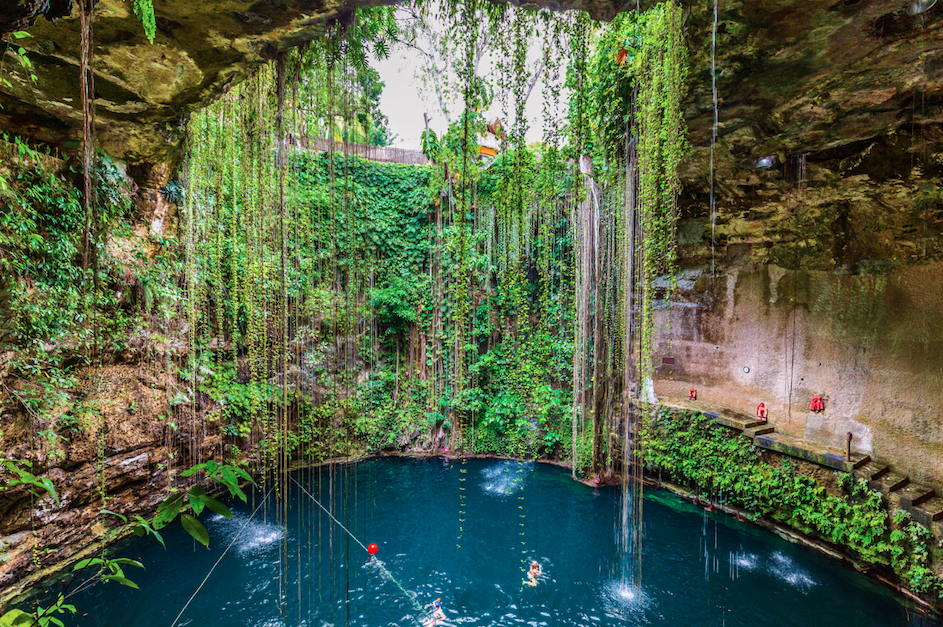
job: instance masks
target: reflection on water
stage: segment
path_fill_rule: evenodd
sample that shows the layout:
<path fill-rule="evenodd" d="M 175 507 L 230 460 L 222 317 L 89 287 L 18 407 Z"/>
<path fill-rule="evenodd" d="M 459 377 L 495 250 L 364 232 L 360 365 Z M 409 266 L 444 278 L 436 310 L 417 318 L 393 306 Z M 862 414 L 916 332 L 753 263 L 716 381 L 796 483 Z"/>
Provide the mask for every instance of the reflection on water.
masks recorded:
<path fill-rule="evenodd" d="M 178 625 L 239 627 L 418 626 L 429 614 L 429 605 L 440 598 L 449 625 L 466 627 L 533 626 L 774 627 L 827 624 L 831 627 L 938 627 L 847 566 L 752 526 L 694 508 L 662 492 L 646 500 L 641 588 L 626 587 L 618 575 L 622 563 L 615 547 L 613 522 L 619 511 L 618 491 L 602 488 L 597 496 L 556 467 L 503 461 L 470 460 L 457 464 L 383 459 L 320 473 L 296 473 L 297 480 L 353 533 L 351 538 L 297 487 L 290 489 L 286 515 L 271 499 L 251 518 L 252 508 L 234 503 L 235 520 L 204 516 L 211 536 L 210 550 L 197 544 L 176 524 L 163 530 L 167 550 L 148 537 L 116 547 L 116 555 L 139 558 L 148 569 L 134 578 L 142 590 L 100 585 L 69 600 L 80 609 L 71 625 L 102 627 L 169 627 L 191 597 Z M 461 505 L 459 492 L 462 469 L 479 479 L 481 490 L 468 490 Z M 536 587 L 524 584 L 532 558 L 544 567 Z M 360 543 L 378 543 L 378 556 L 370 557 Z M 202 581 L 218 561 L 212 576 Z"/>

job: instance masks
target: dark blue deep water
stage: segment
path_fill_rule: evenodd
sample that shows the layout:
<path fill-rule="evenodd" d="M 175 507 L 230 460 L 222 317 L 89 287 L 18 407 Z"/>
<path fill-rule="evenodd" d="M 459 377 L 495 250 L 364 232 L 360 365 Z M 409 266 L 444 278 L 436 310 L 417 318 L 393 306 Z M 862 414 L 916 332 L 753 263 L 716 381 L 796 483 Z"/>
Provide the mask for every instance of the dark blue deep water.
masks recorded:
<path fill-rule="evenodd" d="M 109 583 L 71 597 L 80 613 L 66 623 L 88 626 L 170 627 L 218 559 L 220 563 L 175 624 L 193 626 L 416 626 L 420 608 L 440 597 L 450 625 L 485 626 L 509 625 L 556 626 L 576 625 L 885 627 L 934 624 L 846 565 L 719 514 L 709 514 L 668 494 L 650 491 L 645 501 L 643 582 L 640 596 L 622 587 L 615 573 L 621 565 L 613 543 L 619 496 L 613 489 L 593 490 L 570 480 L 568 472 L 557 467 L 502 461 L 466 461 L 380 459 L 353 465 L 298 472 L 292 475 L 364 544 L 378 543 L 380 563 L 371 561 L 365 551 L 291 482 L 287 513 L 274 497 L 234 508 L 235 520 L 204 514 L 211 537 L 210 550 L 194 544 L 176 523 L 165 531 L 166 551 L 154 539 L 137 539 L 119 546 L 114 554 L 141 559 L 147 570 L 128 569 L 140 592 Z M 541 562 L 546 577 L 535 587 L 522 585 L 531 559 Z"/>

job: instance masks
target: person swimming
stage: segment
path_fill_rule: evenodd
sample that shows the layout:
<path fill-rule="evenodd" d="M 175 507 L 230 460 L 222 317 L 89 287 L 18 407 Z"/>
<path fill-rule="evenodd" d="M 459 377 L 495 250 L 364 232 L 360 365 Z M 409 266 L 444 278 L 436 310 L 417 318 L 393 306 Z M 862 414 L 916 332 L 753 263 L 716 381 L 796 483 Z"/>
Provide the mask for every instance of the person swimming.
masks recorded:
<path fill-rule="evenodd" d="M 529 570 L 527 574 L 528 580 L 523 582 L 527 585 L 536 586 L 539 578 L 542 574 L 542 568 L 537 561 L 532 561 Z"/>
<path fill-rule="evenodd" d="M 423 627 L 435 627 L 447 619 L 441 607 L 441 603 L 439 597 L 432 603 L 433 611 L 429 618 L 422 622 Z"/>

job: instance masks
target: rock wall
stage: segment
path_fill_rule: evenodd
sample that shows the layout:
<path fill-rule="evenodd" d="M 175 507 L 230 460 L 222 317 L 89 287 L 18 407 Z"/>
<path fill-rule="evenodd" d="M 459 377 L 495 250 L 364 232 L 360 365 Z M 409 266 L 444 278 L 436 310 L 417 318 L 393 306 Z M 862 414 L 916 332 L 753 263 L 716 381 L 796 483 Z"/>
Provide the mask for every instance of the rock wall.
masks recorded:
<path fill-rule="evenodd" d="M 675 296 L 661 304 L 659 356 L 676 356 L 677 366 L 659 366 L 656 390 L 664 400 L 686 399 L 688 387 L 698 388 L 698 398 L 752 415 L 760 401 L 769 407 L 771 424 L 780 432 L 843 449 L 847 432 L 854 433 L 853 447 L 891 465 L 896 471 L 939 488 L 943 485 L 943 202 L 941 194 L 943 148 L 937 138 L 918 128 L 913 133 L 901 130 L 835 151 L 830 150 L 773 157 L 769 163 L 744 162 L 726 165 L 717 188 L 717 212 L 712 224 L 705 190 L 694 161 L 688 167 L 679 233 L 683 271 Z M 808 411 L 813 396 L 823 396 L 826 410 L 819 414 Z M 726 150 L 729 140 L 721 139 L 718 150 Z"/>
<path fill-rule="evenodd" d="M 70 398 L 82 404 L 64 403 L 59 414 L 41 418 L 51 424 L 35 424 L 40 418 L 11 402 L 0 415 L 0 442 L 5 457 L 32 461 L 32 474 L 52 479 L 62 504 L 57 506 L 50 495 L 37 499 L 22 490 L 4 493 L 0 507 L 0 606 L 52 571 L 97 548 L 107 530 L 117 525 L 118 519 L 100 514 L 102 508 L 125 515 L 148 515 L 167 494 L 169 465 L 168 429 L 157 417 L 166 412 L 167 394 L 162 373 L 151 364 L 112 364 L 83 373 L 91 383 L 87 389 L 75 390 Z M 46 439 L 41 433 L 52 429 L 52 422 L 62 422 L 62 416 L 70 415 L 74 426 L 65 438 Z M 13 397 L 24 382 L 8 381 Z"/>
<path fill-rule="evenodd" d="M 892 464 L 894 468 L 922 482 L 943 486 L 943 302 L 943 263 L 899 269 L 885 275 L 843 275 L 819 271 L 794 271 L 771 265 L 731 271 L 711 281 L 707 272 L 697 279 L 700 289 L 688 290 L 688 299 L 661 311 L 661 323 L 666 324 L 658 352 L 676 357 L 676 366 L 660 366 L 656 389 L 660 399 L 686 399 L 689 387 L 698 388 L 698 402 L 721 405 L 752 415 L 761 401 L 769 408 L 769 423 L 780 432 L 843 449 L 847 432 L 854 433 L 853 448 Z M 811 397 L 822 396 L 826 410 L 817 414 L 808 410 Z"/>
<path fill-rule="evenodd" d="M 921 2 L 720 2 L 716 46 L 719 122 L 713 173 L 716 213 L 710 211 L 712 101 L 710 67 L 712 6 L 708 2 L 689 6 L 688 37 L 693 77 L 686 114 L 692 147 L 682 171 L 679 235 L 682 274 L 676 295 L 660 291 L 658 356 L 676 356 L 676 366 L 659 366 L 655 391 L 666 401 L 687 399 L 688 387 L 698 388 L 698 400 L 753 415 L 760 401 L 770 407 L 770 422 L 780 432 L 843 449 L 847 432 L 854 433 L 853 445 L 915 480 L 943 487 L 943 124 L 942 11 Z M 824 396 L 826 410 L 818 415 L 808 410 L 811 397 Z"/>

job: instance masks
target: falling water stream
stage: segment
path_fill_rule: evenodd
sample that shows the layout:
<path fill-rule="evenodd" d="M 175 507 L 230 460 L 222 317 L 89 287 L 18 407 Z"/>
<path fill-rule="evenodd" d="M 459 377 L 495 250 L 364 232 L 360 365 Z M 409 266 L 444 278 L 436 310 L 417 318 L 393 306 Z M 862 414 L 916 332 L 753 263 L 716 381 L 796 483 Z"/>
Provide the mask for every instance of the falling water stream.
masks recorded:
<path fill-rule="evenodd" d="M 140 591 L 112 584 L 96 586 L 69 599 L 80 611 L 69 624 L 100 627 L 168 627 L 231 542 L 231 548 L 176 624 L 193 626 L 416 625 L 423 616 L 416 610 L 440 597 L 449 625 L 490 626 L 640 625 L 691 627 L 711 625 L 766 627 L 817 625 L 858 627 L 939 626 L 905 606 L 898 598 L 845 564 L 720 514 L 707 512 L 665 492 L 648 491 L 645 508 L 645 570 L 640 589 L 624 585 L 618 574 L 619 555 L 612 529 L 620 508 L 618 490 L 588 488 L 571 480 L 567 471 L 550 465 L 487 460 L 468 461 L 381 459 L 329 471 L 297 471 L 290 486 L 287 525 L 275 524 L 275 502 L 270 502 L 251 520 L 252 507 L 237 506 L 234 521 L 215 516 L 206 518 L 212 540 L 210 550 L 196 544 L 176 525 L 166 530 L 167 551 L 151 538 L 136 539 L 117 546 L 116 554 L 141 559 L 147 570 L 132 573 Z M 525 585 L 528 561 L 538 560 L 544 573 L 536 586 Z M 354 535 L 348 537 L 299 487 L 321 501 Z M 467 469 L 464 523 L 460 523 L 460 469 Z M 376 558 L 369 557 L 358 542 L 379 544 Z M 458 533 L 463 535 L 460 550 L 455 547 Z M 279 576 L 288 579 L 280 592 Z"/>

